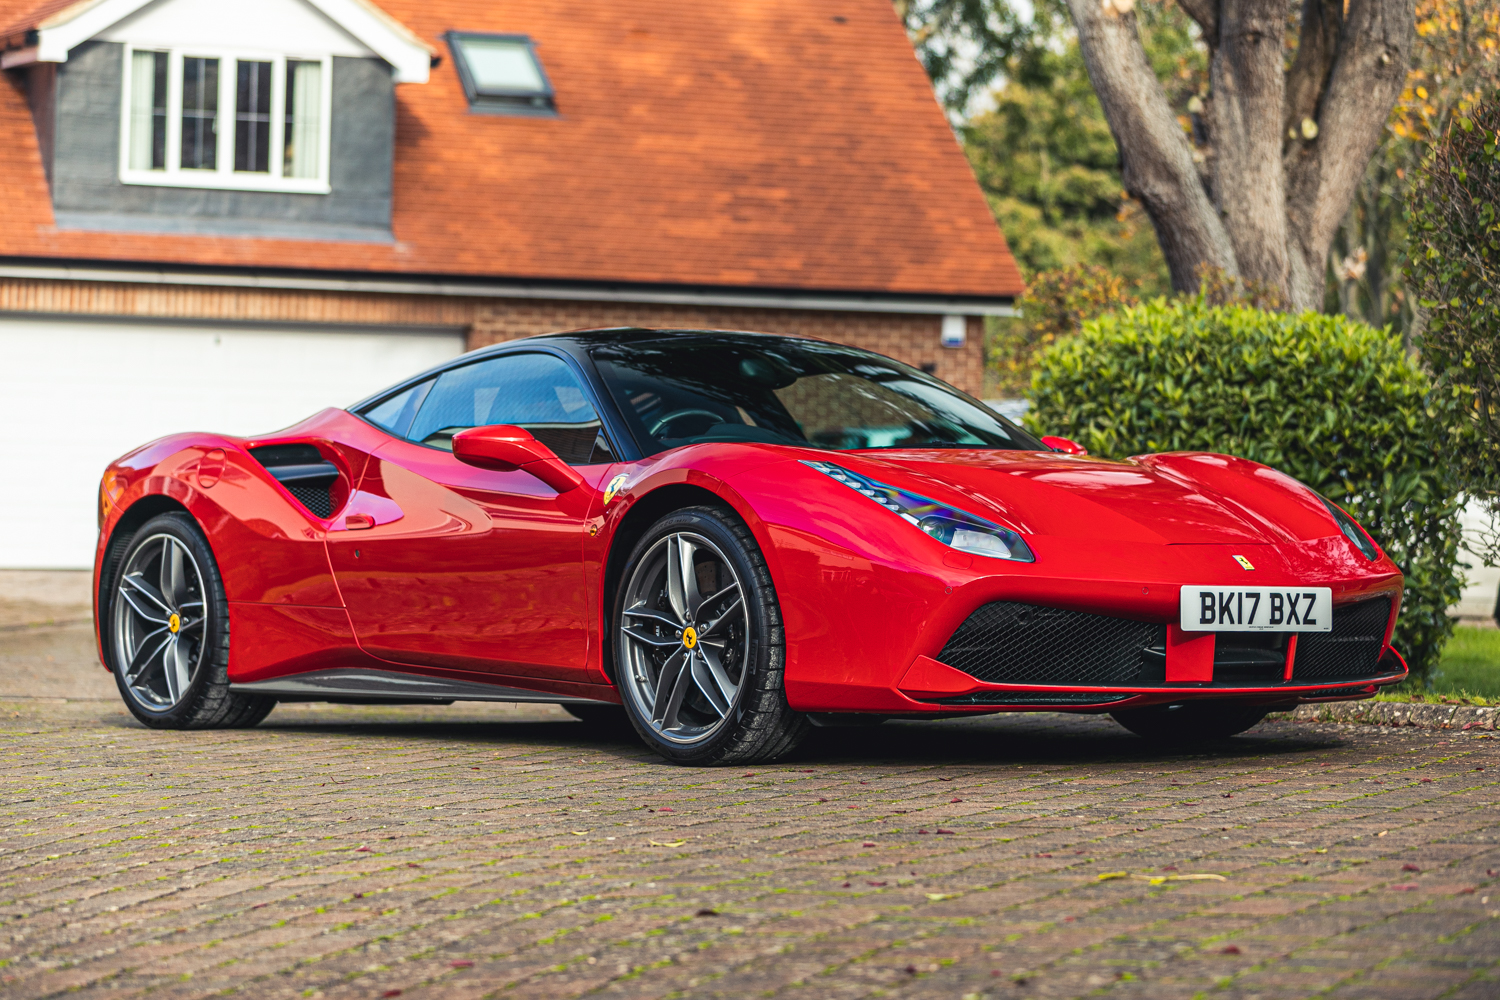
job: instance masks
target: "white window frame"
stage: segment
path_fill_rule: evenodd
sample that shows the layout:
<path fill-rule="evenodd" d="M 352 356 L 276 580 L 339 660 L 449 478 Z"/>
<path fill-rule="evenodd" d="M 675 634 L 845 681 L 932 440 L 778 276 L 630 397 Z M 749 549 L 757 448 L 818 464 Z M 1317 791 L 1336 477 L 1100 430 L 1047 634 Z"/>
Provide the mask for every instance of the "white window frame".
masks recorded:
<path fill-rule="evenodd" d="M 120 137 L 120 181 L 125 184 L 187 188 L 323 194 L 330 193 L 332 56 L 213 47 L 169 47 L 126 44 L 124 50 Z M 129 163 L 133 55 L 136 50 L 168 53 L 167 79 L 168 83 L 165 169 L 133 169 Z M 181 168 L 182 69 L 184 57 L 219 59 L 219 110 L 216 163 L 214 171 Z M 286 66 L 287 60 L 321 63 L 318 176 L 310 178 L 284 177 L 284 159 Z M 272 62 L 269 173 L 237 172 L 233 169 L 237 61 Z"/>

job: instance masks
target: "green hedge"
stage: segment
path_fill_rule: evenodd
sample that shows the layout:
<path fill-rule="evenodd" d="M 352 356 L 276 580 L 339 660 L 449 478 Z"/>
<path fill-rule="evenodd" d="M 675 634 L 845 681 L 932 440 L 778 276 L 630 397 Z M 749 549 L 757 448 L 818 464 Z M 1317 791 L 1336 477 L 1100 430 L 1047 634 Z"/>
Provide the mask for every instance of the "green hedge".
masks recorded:
<path fill-rule="evenodd" d="M 1445 609 L 1459 597 L 1462 581 L 1455 571 L 1461 536 L 1456 488 L 1444 468 L 1441 444 L 1459 415 L 1433 392 L 1428 378 L 1387 334 L 1333 315 L 1272 313 L 1239 305 L 1211 307 L 1201 299 L 1158 300 L 1101 317 L 1042 354 L 1033 384 L 1029 425 L 1036 431 L 1070 437 L 1095 455 L 1113 458 L 1158 451 L 1209 451 L 1246 457 L 1288 473 L 1351 511 L 1406 574 L 1407 590 L 1394 640 L 1417 675 L 1428 676 L 1454 626 Z"/>

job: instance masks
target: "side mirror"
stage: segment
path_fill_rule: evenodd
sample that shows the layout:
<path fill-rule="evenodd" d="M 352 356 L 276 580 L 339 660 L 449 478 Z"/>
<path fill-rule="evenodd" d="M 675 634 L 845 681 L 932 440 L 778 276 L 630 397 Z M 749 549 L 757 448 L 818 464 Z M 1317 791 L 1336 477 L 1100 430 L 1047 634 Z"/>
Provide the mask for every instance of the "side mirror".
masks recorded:
<path fill-rule="evenodd" d="M 582 476 L 560 459 L 544 444 L 536 440 L 530 432 L 514 425 L 491 425 L 466 429 L 454 435 L 452 441 L 454 457 L 467 464 L 496 471 L 523 471 L 535 477 L 559 493 L 566 492 L 584 483 Z"/>
<path fill-rule="evenodd" d="M 1056 436 L 1042 436 L 1041 441 L 1054 451 L 1072 455 L 1088 455 L 1087 450 L 1070 439 Z"/>

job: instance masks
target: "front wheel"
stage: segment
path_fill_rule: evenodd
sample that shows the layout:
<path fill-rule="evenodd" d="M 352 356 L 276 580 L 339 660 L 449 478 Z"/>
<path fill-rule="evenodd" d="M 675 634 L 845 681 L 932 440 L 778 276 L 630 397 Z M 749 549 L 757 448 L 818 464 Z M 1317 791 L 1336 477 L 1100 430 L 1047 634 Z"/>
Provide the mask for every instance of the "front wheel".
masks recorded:
<path fill-rule="evenodd" d="M 766 564 L 749 530 L 732 514 L 709 506 L 679 510 L 659 520 L 642 538 L 626 563 L 612 616 L 617 680 L 630 721 L 645 742 L 669 761 L 686 765 L 729 765 L 773 760 L 789 753 L 808 732 L 807 718 L 789 708 L 783 688 L 784 638 L 778 601 Z"/>
<path fill-rule="evenodd" d="M 134 716 L 147 727 L 183 729 L 244 727 L 258 724 L 276 704 L 273 699 L 230 692 L 228 679 L 229 627 L 225 591 L 209 544 L 192 518 L 183 513 L 167 513 L 147 521 L 127 543 L 112 582 L 104 628 L 105 649 L 124 702 Z"/>
<path fill-rule="evenodd" d="M 1223 739 L 1246 731 L 1261 721 L 1269 711 L 1268 707 L 1231 702 L 1206 700 L 1122 710 L 1110 714 L 1122 726 L 1139 736 L 1158 744 L 1180 746 Z"/>

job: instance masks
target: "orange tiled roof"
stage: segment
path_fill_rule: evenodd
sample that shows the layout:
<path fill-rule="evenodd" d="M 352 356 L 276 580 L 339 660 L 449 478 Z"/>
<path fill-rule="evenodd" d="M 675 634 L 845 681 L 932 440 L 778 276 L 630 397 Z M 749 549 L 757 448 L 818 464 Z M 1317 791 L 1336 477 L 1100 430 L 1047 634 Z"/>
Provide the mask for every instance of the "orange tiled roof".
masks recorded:
<path fill-rule="evenodd" d="M 392 244 L 56 230 L 27 102 L 17 73 L 6 73 L 0 94 L 0 256 L 487 277 L 978 296 L 1018 295 L 1023 284 L 1013 259 L 887 0 L 639 0 L 623 5 L 571 0 L 502 4 L 481 0 L 382 0 L 381 7 L 445 55 L 427 84 L 398 84 Z M 557 92 L 557 119 L 470 114 L 442 34 L 450 29 L 530 34 Z M 53 4 L 0 0 L 0 23 L 12 23 Z"/>

